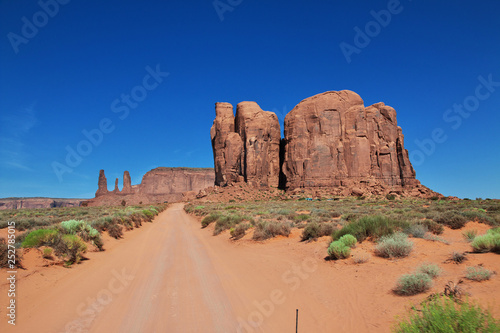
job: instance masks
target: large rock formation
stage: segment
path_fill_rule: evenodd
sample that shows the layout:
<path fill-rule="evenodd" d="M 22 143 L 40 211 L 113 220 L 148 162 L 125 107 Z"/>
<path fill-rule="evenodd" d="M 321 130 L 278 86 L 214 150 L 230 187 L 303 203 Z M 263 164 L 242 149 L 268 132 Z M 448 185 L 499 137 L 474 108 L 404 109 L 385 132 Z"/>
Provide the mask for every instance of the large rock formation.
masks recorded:
<path fill-rule="evenodd" d="M 211 132 L 215 171 L 215 184 L 222 186 L 240 181 L 244 181 L 255 186 L 270 186 L 277 187 L 279 183 L 280 166 L 279 162 L 280 130 L 278 118 L 274 113 L 262 110 L 256 102 L 242 102 L 237 105 L 236 118 L 233 114 L 233 106 L 228 103 L 216 103 L 216 117 Z"/>
<path fill-rule="evenodd" d="M 397 126 L 396 111 L 382 102 L 365 108 L 359 95 L 351 91 L 338 91 L 327 92 L 308 98 L 299 103 L 285 118 L 285 153 L 283 171 L 286 177 L 286 188 L 313 187 L 350 186 L 361 183 L 378 183 L 389 186 L 414 186 L 419 184 L 408 157 L 408 153 L 404 148 L 402 130 Z"/>
<path fill-rule="evenodd" d="M 104 170 L 101 169 L 99 173 L 98 184 L 98 189 L 96 192 L 95 196 L 97 197 L 103 195 L 108 194 L 109 192 L 107 188 L 107 180 L 104 173 Z"/>
<path fill-rule="evenodd" d="M 303 100 L 285 117 L 284 138 L 280 143 L 280 132 L 278 120 L 274 113 L 262 111 L 255 102 L 243 102 L 238 105 L 235 118 L 231 104 L 227 103 L 216 103 L 216 116 L 211 132 L 216 178 L 215 184 L 223 186 L 234 182 L 243 181 L 256 186 L 278 186 L 291 190 L 301 188 L 316 189 L 323 188 L 336 189 L 330 193 L 343 195 L 384 194 L 392 192 L 408 195 L 421 196 L 438 194 L 423 186 L 417 181 L 404 144 L 404 139 L 401 128 L 397 126 L 396 111 L 382 102 L 366 107 L 360 96 L 350 90 L 326 92 Z"/>
<path fill-rule="evenodd" d="M 119 186 L 118 188 L 119 180 L 117 177 L 115 180 L 115 186 L 113 192 L 114 193 L 120 193 Z"/>
<path fill-rule="evenodd" d="M 214 185 L 214 176 L 212 168 L 175 168 L 159 167 L 148 172 L 143 176 L 142 181 L 138 189 L 139 194 L 181 194 L 188 191 L 199 191 Z"/>
<path fill-rule="evenodd" d="M 131 194 L 133 193 L 133 189 L 131 183 L 131 178 L 129 172 L 130 171 L 124 171 L 123 180 L 123 187 L 121 193 L 126 194 Z"/>
<path fill-rule="evenodd" d="M 232 104 L 228 103 L 216 103 L 215 112 L 216 110 L 216 116 L 211 129 L 211 136 L 214 159 L 215 177 L 215 184 L 221 186 L 238 181 L 243 181 L 242 170 L 242 161 L 243 143 L 239 134 L 235 132 L 235 123 Z"/>
<path fill-rule="evenodd" d="M 179 201 L 183 199 L 183 193 L 190 192 L 197 193 L 206 188 L 214 185 L 214 169 L 210 168 L 169 168 L 159 167 L 148 172 L 143 176 L 141 184 L 135 185 L 131 185 L 130 175 L 128 171 L 124 171 L 123 188 L 120 192 L 118 185 L 118 178 L 115 183 L 115 191 L 97 195 L 100 191 L 96 191 L 96 197 L 88 202 L 89 206 L 104 205 L 120 205 L 124 200 L 126 204 L 152 203 Z M 102 169 L 99 176 L 100 182 L 104 175 Z"/>

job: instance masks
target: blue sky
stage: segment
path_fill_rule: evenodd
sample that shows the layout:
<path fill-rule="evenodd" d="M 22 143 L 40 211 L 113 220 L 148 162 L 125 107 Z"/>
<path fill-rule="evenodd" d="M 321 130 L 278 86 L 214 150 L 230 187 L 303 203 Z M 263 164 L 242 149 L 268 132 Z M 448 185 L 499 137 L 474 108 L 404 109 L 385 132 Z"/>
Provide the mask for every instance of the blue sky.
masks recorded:
<path fill-rule="evenodd" d="M 265 110 L 275 111 L 280 119 L 301 100 L 324 91 L 348 89 L 357 92 L 368 105 L 382 101 L 395 108 L 418 179 L 425 185 L 443 194 L 464 197 L 500 198 L 500 150 L 498 130 L 500 123 L 500 2 L 494 0 L 445 2 L 441 1 L 266 1 L 232 0 L 210 1 L 81 1 L 71 0 L 14 1 L 0 0 L 0 196 L 94 197 L 99 169 L 105 169 L 109 189 L 129 169 L 133 184 L 139 183 L 144 173 L 158 166 L 212 167 L 213 163 L 209 130 L 214 119 L 214 102 L 256 101 Z M 69 150 L 80 155 L 66 160 Z"/>

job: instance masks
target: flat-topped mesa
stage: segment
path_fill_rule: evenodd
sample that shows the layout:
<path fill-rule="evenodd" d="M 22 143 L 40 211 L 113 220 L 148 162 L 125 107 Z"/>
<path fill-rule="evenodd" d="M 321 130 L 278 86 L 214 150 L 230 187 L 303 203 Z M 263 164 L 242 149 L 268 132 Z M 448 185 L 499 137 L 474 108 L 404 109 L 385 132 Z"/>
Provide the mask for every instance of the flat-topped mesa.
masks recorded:
<path fill-rule="evenodd" d="M 140 184 L 132 185 L 129 172 L 125 171 L 123 177 L 123 187 L 121 192 L 118 187 L 118 177 L 115 182 L 115 190 L 103 192 L 106 187 L 106 180 L 103 169 L 99 173 L 99 182 L 100 186 L 95 198 L 88 201 L 87 204 L 92 206 L 125 204 L 130 205 L 144 204 L 164 202 L 181 201 L 190 196 L 194 197 L 198 193 L 214 185 L 214 168 L 192 168 L 178 167 L 174 168 L 164 167 L 159 167 L 149 171 L 144 175 Z"/>
<path fill-rule="evenodd" d="M 280 170 L 279 161 L 280 131 L 278 117 L 272 112 L 264 111 L 254 102 L 242 102 L 237 105 L 236 118 L 233 114 L 233 106 L 228 103 L 216 103 L 216 116 L 211 131 L 212 145 L 214 157 L 215 177 L 215 184 L 221 186 L 244 181 L 256 187 L 265 186 L 278 187 Z"/>
<path fill-rule="evenodd" d="M 108 189 L 107 188 L 107 180 L 104 173 L 104 170 L 101 169 L 99 173 L 98 184 L 98 189 L 96 192 L 95 196 L 97 197 L 109 193 Z"/>
<path fill-rule="evenodd" d="M 197 192 L 201 190 L 214 185 L 214 178 L 213 169 L 209 168 L 184 168 L 180 167 L 176 168 L 163 167 L 159 167 L 147 172 L 143 177 L 140 185 L 138 189 L 138 194 L 142 194 L 146 195 L 151 194 L 157 195 L 162 194 L 171 194 L 175 193 L 180 194 L 184 192 L 193 191 Z"/>
<path fill-rule="evenodd" d="M 365 108 L 363 101 L 359 95 L 351 91 L 344 90 L 339 92 L 331 91 L 316 95 L 301 101 L 285 118 L 285 146 L 283 172 L 286 177 L 286 188 L 291 189 L 302 187 L 329 187 L 344 186 L 351 187 L 357 184 L 380 184 L 397 190 L 404 186 L 417 186 L 421 183 L 415 179 L 415 173 L 409 160 L 408 153 L 404 146 L 404 139 L 401 128 L 397 126 L 396 111 L 383 103 L 378 103 Z"/>

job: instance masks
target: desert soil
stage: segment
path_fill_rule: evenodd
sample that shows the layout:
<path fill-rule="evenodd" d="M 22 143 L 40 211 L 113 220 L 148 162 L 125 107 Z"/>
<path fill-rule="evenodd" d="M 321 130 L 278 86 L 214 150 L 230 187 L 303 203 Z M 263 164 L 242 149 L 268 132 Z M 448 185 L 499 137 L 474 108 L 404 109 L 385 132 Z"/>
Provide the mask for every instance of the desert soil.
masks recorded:
<path fill-rule="evenodd" d="M 315 242 L 300 243 L 300 230 L 295 229 L 288 238 L 282 237 L 262 242 L 253 242 L 248 235 L 238 241 L 231 241 L 227 232 L 219 236 L 212 236 L 213 226 L 201 230 L 199 220 L 184 213 L 182 204 L 174 204 L 155 219 L 153 223 L 146 223 L 139 229 L 126 233 L 123 240 L 105 239 L 106 252 L 90 252 L 85 255 L 88 259 L 70 269 L 47 265 L 50 261 L 44 260 L 36 249 L 25 254 L 25 270 L 19 270 L 17 276 L 17 315 L 15 327 L 7 324 L 6 307 L 8 285 L 3 278 L 0 287 L 0 332 L 294 332 L 297 308 L 299 312 L 299 332 L 389 332 L 398 316 L 405 316 L 412 305 L 418 304 L 432 292 L 441 292 L 449 280 L 456 282 L 463 277 L 466 267 L 481 264 L 500 273 L 500 260 L 497 254 L 468 254 L 469 260 L 459 265 L 445 262 L 452 251 L 469 251 L 471 246 L 461 236 L 463 230 L 475 229 L 484 234 L 488 227 L 482 224 L 470 223 L 462 230 L 446 230 L 441 237 L 451 244 L 412 238 L 416 246 L 408 258 L 392 260 L 375 257 L 373 253 L 373 243 L 365 241 L 353 250 L 353 257 L 370 256 L 368 262 L 356 265 L 352 258 L 340 261 L 325 261 L 329 237 L 324 237 Z M 396 296 L 391 291 L 400 275 L 413 272 L 421 262 L 436 262 L 445 272 L 434 281 L 434 286 L 428 293 L 409 297 Z M 490 309 L 496 317 L 500 319 L 500 276 L 494 275 L 490 281 L 482 282 L 466 281 L 463 286 L 473 300 Z M 1 269 L 2 277 L 7 275 L 6 270 Z"/>

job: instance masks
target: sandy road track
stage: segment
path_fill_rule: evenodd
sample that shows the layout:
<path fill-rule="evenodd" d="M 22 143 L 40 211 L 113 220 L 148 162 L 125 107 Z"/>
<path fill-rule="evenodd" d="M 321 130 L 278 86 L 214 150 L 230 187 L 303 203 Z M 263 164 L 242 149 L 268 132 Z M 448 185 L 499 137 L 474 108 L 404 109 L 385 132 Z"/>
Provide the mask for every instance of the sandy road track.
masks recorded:
<path fill-rule="evenodd" d="M 146 223 L 139 229 L 127 233 L 122 240 L 107 239 L 104 253 L 86 253 L 90 260 L 70 268 L 34 266 L 20 272 L 17 287 L 17 323 L 15 327 L 8 325 L 4 308 L 8 284 L 0 281 L 0 332 L 197 332 L 295 332 L 295 311 L 299 308 L 299 332 L 389 332 L 396 315 L 404 315 L 412 304 L 418 304 L 427 294 L 408 297 L 395 296 L 390 290 L 399 276 L 412 271 L 423 261 L 437 262 L 444 270 L 444 274 L 435 280 L 435 287 L 429 292 L 439 292 L 447 281 L 454 280 L 463 275 L 464 266 L 444 263 L 451 250 L 467 250 L 470 245 L 464 241 L 460 230 L 447 230 L 443 236 L 452 241 L 452 245 L 415 239 L 415 249 L 409 257 L 401 260 L 389 260 L 372 256 L 368 263 L 357 265 L 350 260 L 330 262 L 324 260 L 329 237 L 310 243 L 300 243 L 300 229 L 294 229 L 289 238 L 280 237 L 262 242 L 250 241 L 248 236 L 236 242 L 230 241 L 226 235 L 212 236 L 213 226 L 201 230 L 199 221 L 183 212 L 183 204 L 175 204 L 155 218 L 154 223 Z M 495 314 L 500 313 L 497 301 L 500 288 L 500 278 L 484 283 L 467 283 L 465 287 L 486 306 L 490 306 Z M 498 254 L 471 255 L 468 265 L 482 264 L 491 269 L 500 271 Z M 358 245 L 355 251 L 370 252 L 373 244 L 366 242 Z M 471 224 L 469 228 L 485 229 L 485 225 Z"/>

